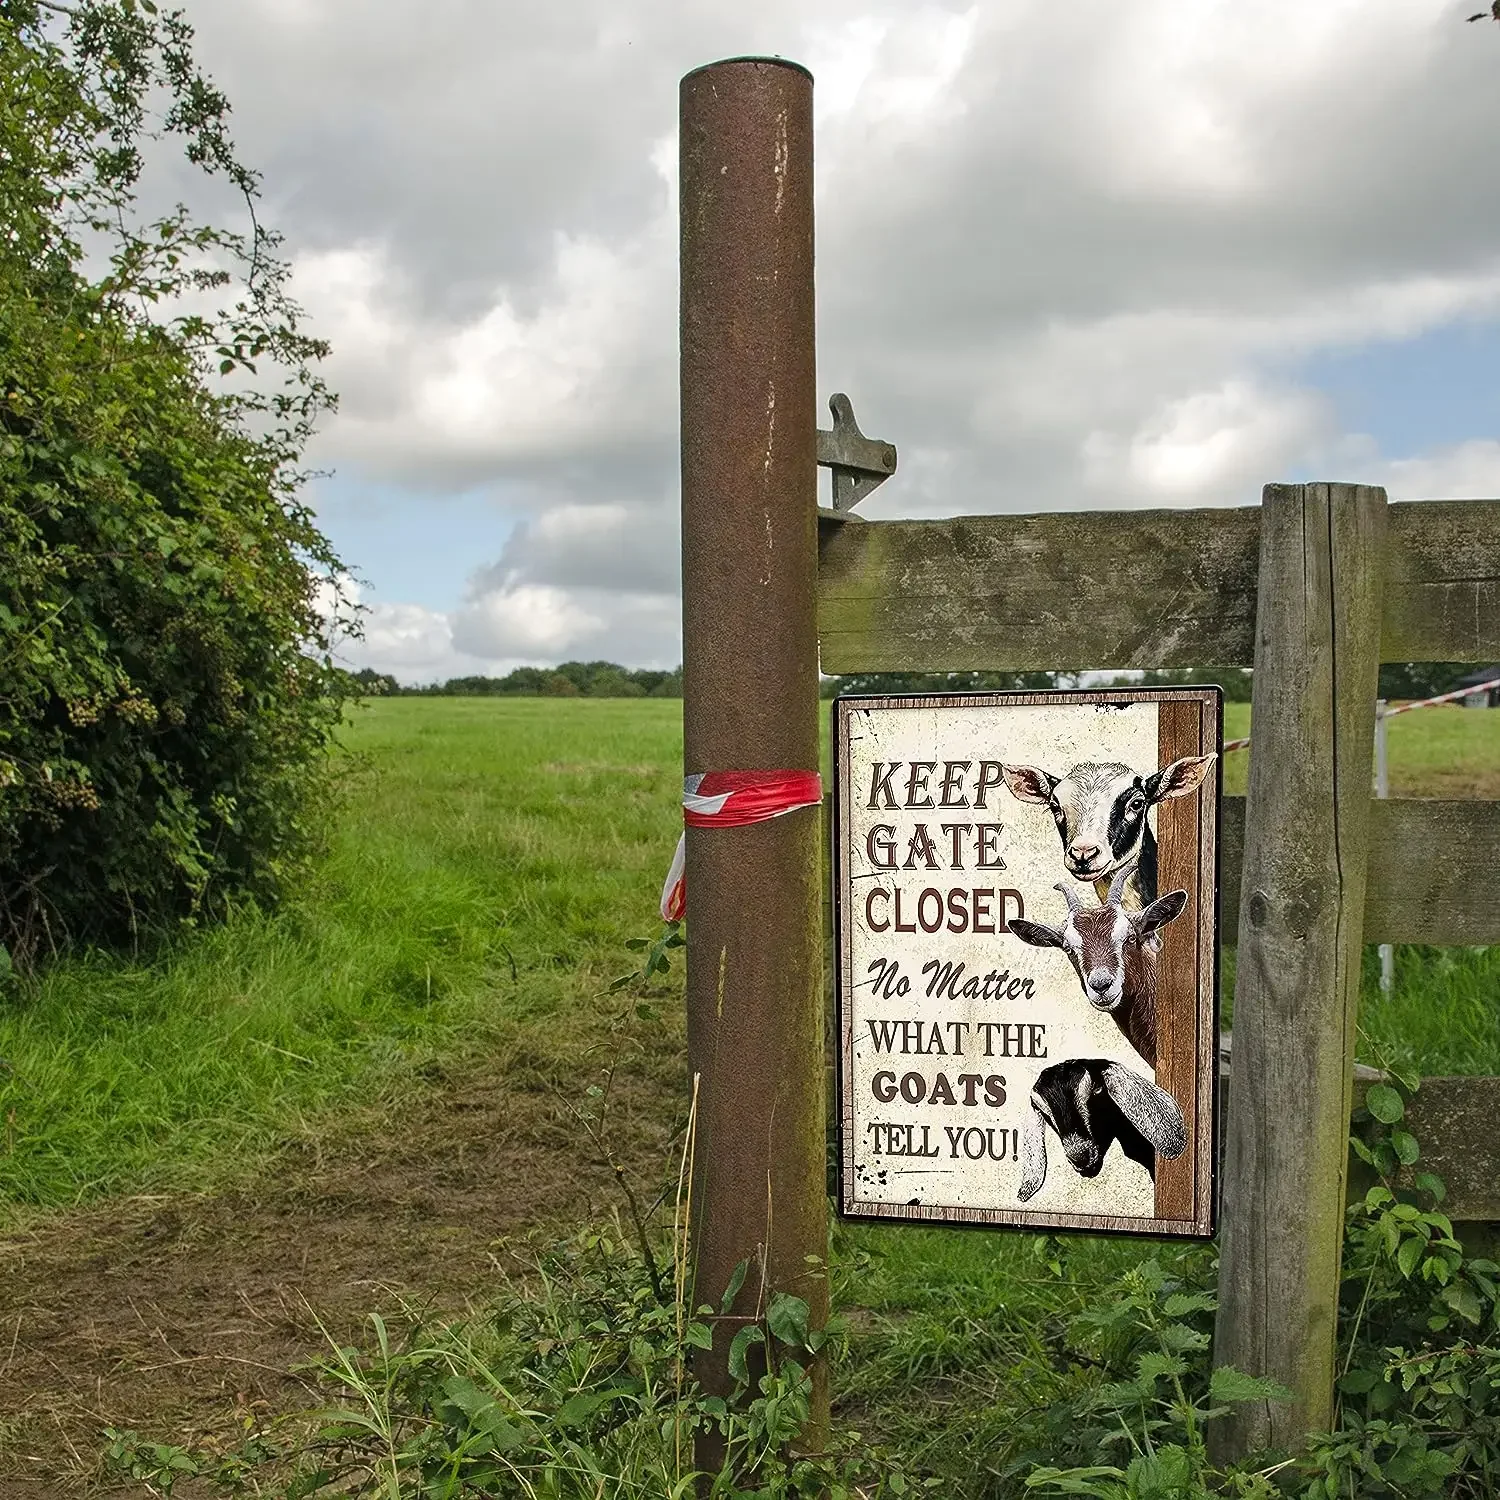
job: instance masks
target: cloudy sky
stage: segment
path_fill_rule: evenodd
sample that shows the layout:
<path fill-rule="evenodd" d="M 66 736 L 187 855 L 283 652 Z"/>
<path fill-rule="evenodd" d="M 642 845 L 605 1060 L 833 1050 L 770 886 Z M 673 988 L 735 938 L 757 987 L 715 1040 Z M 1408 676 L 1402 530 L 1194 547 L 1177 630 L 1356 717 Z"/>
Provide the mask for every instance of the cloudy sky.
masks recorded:
<path fill-rule="evenodd" d="M 1332 477 L 1385 484 L 1395 497 L 1500 495 L 1500 26 L 1463 24 L 1478 0 L 1077 0 L 988 0 L 975 4 L 703 0 L 187 0 L 204 63 L 231 96 L 241 154 L 264 171 L 269 219 L 285 231 L 301 300 L 335 349 L 329 374 L 343 401 L 312 457 L 335 472 L 315 493 L 321 520 L 361 579 L 368 635 L 348 656 L 411 681 L 580 657 L 669 666 L 680 660 L 677 545 L 675 195 L 677 78 L 717 56 L 772 52 L 805 62 L 816 74 L 820 389 L 850 391 L 864 430 L 899 445 L 901 471 L 861 508 L 869 516 L 1254 502 L 1266 481 Z"/>

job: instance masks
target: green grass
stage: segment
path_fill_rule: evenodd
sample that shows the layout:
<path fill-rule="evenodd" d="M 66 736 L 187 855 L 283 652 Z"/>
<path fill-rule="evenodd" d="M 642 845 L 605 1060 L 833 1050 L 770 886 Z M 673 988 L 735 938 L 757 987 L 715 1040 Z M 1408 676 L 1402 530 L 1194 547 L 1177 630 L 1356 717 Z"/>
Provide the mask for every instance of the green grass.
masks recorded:
<path fill-rule="evenodd" d="M 1463 709 L 1450 704 L 1394 716 L 1387 725 L 1390 795 L 1408 797 L 1480 797 L 1500 799 L 1500 711 Z M 1239 751 L 1225 756 L 1224 787 L 1226 795 L 1244 795 L 1250 753 Z M 1224 737 L 1226 741 L 1250 734 L 1250 704 L 1228 703 L 1224 711 Z"/>
<path fill-rule="evenodd" d="M 677 828 L 681 704 L 668 701 L 382 700 L 357 714 L 346 736 L 354 770 L 328 856 L 308 889 L 273 918 L 248 911 L 143 963 L 96 955 L 57 964 L 33 990 L 0 1001 L 0 1201 L 25 1214 L 115 1192 L 207 1187 L 258 1165 L 287 1140 L 320 1133 L 353 1113 L 398 1099 L 470 1051 L 499 1057 L 516 1027 L 560 1056 L 570 1031 L 552 1018 L 596 1016 L 606 982 L 632 964 L 622 944 L 654 929 L 656 895 Z M 990 1473 L 1012 1427 L 1048 1404 L 1077 1373 L 1053 1367 L 1061 1327 L 1125 1266 L 1172 1250 L 1125 1239 L 1094 1239 L 1055 1276 L 1032 1236 L 857 1225 L 836 1232 L 844 1305 L 858 1308 L 853 1358 L 839 1377 L 840 1417 L 949 1479 L 953 1496 L 1008 1493 Z M 1361 1051 L 1368 1059 L 1439 1071 L 1500 1072 L 1500 950 L 1398 949 L 1396 993 L 1379 996 L 1372 953 L 1366 967 Z M 1500 715 L 1435 709 L 1392 722 L 1393 791 L 1409 795 L 1444 777 L 1500 780 Z M 1244 754 L 1226 761 L 1226 791 L 1244 791 Z M 1226 735 L 1245 732 L 1248 709 L 1229 705 Z"/>
<path fill-rule="evenodd" d="M 395 700 L 358 711 L 346 735 L 353 775 L 327 858 L 309 889 L 273 918 L 248 911 L 141 964 L 95 954 L 55 965 L 32 992 L 0 998 L 0 1205 L 56 1206 L 115 1191 L 206 1186 L 222 1171 L 237 1171 L 334 1113 L 398 1094 L 463 1049 L 491 1042 L 504 1027 L 585 1004 L 629 964 L 623 941 L 653 929 L 656 896 L 677 829 L 680 702 Z"/>
<path fill-rule="evenodd" d="M 1362 977 L 1359 1056 L 1363 1062 L 1429 1074 L 1500 1074 L 1500 948 L 1396 947 L 1395 984 L 1389 996 L 1379 991 L 1376 951 L 1367 949 Z M 1500 712 L 1471 710 L 1445 705 L 1394 716 L 1387 725 L 1390 796 L 1500 799 Z M 1241 750 L 1225 756 L 1224 790 L 1229 795 L 1244 795 L 1249 755 Z M 1225 704 L 1225 740 L 1251 733 L 1249 704 Z M 1226 996 L 1232 987 L 1232 954 L 1225 973 Z"/>
<path fill-rule="evenodd" d="M 652 931 L 656 894 L 676 830 L 681 704 L 673 701 L 392 699 L 358 711 L 346 735 L 353 775 L 327 858 L 309 888 L 273 918 L 248 911 L 143 963 L 92 955 L 55 965 L 35 989 L 0 1001 L 0 1204 L 46 1208 L 112 1192 L 204 1186 L 344 1113 L 399 1096 L 469 1047 L 493 1046 L 507 1029 L 592 1003 L 609 978 L 629 966 L 624 939 Z M 1399 949 L 1396 993 L 1382 998 L 1366 971 L 1364 1056 L 1434 1071 L 1500 1072 L 1500 950 Z M 1444 777 L 1500 782 L 1500 715 L 1448 708 L 1404 715 L 1391 723 L 1393 791 L 1419 790 Z M 1227 757 L 1226 790 L 1242 791 L 1246 755 Z M 1248 707 L 1228 705 L 1226 735 L 1245 732 Z"/>

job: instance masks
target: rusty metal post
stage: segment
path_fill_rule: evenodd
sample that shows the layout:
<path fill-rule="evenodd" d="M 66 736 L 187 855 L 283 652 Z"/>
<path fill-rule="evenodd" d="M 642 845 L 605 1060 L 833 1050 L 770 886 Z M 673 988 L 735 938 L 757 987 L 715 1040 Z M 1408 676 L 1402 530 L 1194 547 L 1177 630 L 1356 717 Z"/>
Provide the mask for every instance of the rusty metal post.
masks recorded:
<path fill-rule="evenodd" d="M 684 758 L 686 773 L 722 770 L 816 770 L 819 764 L 817 639 L 815 610 L 817 465 L 813 251 L 812 78 L 785 61 L 753 58 L 717 62 L 685 76 L 680 95 L 681 331 L 681 452 L 684 627 Z M 827 1319 L 827 1291 L 821 1263 L 827 1251 L 818 811 L 810 808 L 747 827 L 687 831 L 689 950 L 687 989 L 689 1061 L 698 1084 L 692 1212 L 695 1302 L 718 1306 L 737 1264 L 748 1260 L 751 1270 L 698 1373 L 709 1390 L 727 1391 L 726 1355 L 731 1338 L 781 1290 L 807 1299 L 814 1329 Z M 820 1447 L 826 1428 L 826 1375 L 818 1363 L 812 1423 L 802 1444 Z M 699 1451 L 700 1465 L 719 1463 L 711 1445 Z"/>

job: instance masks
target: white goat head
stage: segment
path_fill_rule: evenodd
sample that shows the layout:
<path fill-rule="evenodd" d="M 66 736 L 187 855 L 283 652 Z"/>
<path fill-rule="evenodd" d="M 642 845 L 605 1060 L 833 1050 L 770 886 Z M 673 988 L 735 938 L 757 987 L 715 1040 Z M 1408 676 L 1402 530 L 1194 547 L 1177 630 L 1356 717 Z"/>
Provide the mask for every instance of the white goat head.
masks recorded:
<path fill-rule="evenodd" d="M 1047 806 L 1052 813 L 1062 844 L 1065 868 L 1074 879 L 1099 884 L 1126 866 L 1136 864 L 1139 899 L 1129 903 L 1143 907 L 1157 896 L 1157 844 L 1147 818 L 1148 810 L 1166 799 L 1187 796 L 1199 788 L 1217 757 L 1214 751 L 1206 755 L 1180 758 L 1157 772 L 1141 774 L 1120 763 L 1079 763 L 1061 777 L 1033 766 L 1004 766 L 1003 775 L 1007 787 L 1019 800 Z"/>

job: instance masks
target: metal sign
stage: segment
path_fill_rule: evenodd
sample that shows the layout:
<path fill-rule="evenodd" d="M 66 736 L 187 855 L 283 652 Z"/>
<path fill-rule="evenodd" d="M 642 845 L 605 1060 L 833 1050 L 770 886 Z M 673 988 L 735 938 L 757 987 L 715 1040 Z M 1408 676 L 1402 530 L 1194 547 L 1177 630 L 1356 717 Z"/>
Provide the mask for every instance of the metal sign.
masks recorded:
<path fill-rule="evenodd" d="M 848 1217 L 1205 1237 L 1214 1229 L 1217 857 L 1222 695 L 1216 687 L 841 698 L 834 702 L 837 985 L 840 1035 L 841 1211 Z"/>

